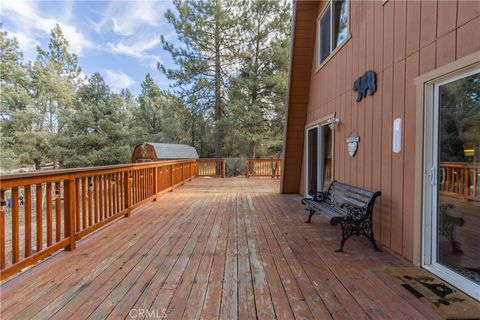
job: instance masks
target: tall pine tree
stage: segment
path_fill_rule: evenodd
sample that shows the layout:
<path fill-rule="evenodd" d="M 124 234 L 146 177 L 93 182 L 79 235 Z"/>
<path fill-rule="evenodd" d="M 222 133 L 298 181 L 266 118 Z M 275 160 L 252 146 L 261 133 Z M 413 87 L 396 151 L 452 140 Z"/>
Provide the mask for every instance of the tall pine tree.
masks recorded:
<path fill-rule="evenodd" d="M 249 13 L 247 19 L 241 20 L 244 40 L 240 53 L 239 73 L 233 78 L 230 89 L 229 102 L 231 106 L 229 117 L 230 123 L 233 128 L 230 147 L 237 149 L 237 153 L 247 155 L 251 158 L 255 158 L 260 145 L 265 144 L 261 151 L 261 155 L 279 153 L 283 128 L 286 88 L 286 81 L 288 74 L 288 59 L 290 12 L 290 4 L 285 1 L 269 1 L 247 0 L 242 3 L 242 10 Z M 235 139 L 235 136 L 242 136 L 241 140 Z M 231 149 L 231 153 L 236 151 Z"/>
<path fill-rule="evenodd" d="M 162 37 L 164 49 L 169 52 L 178 68 L 174 69 L 167 68 L 163 65 L 159 65 L 159 69 L 170 79 L 174 80 L 175 93 L 184 100 L 186 105 L 191 111 L 192 123 L 195 124 L 203 113 L 212 114 L 214 125 L 214 157 L 222 157 L 222 151 L 224 132 L 225 101 L 229 78 L 236 63 L 237 50 L 241 40 L 240 36 L 239 11 L 234 0 L 211 0 L 189 1 L 174 0 L 175 12 L 169 10 L 166 14 L 166 18 L 173 26 L 182 44 L 177 46 L 167 41 Z"/>
<path fill-rule="evenodd" d="M 77 92 L 74 105 L 65 119 L 65 129 L 57 140 L 57 145 L 63 160 L 63 166 L 69 167 L 108 165 L 128 162 L 130 157 L 130 149 L 128 143 L 128 133 L 125 114 L 123 110 L 124 101 L 121 95 L 112 92 L 100 74 L 96 73 L 89 78 L 87 83 L 81 86 Z"/>

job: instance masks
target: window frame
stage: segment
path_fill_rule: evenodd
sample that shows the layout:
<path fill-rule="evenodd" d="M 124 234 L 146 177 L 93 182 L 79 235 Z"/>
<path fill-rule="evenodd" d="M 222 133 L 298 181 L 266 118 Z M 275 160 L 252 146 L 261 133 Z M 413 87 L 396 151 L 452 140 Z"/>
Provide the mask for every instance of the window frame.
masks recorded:
<path fill-rule="evenodd" d="M 334 41 L 333 26 L 334 20 L 333 18 L 334 12 L 332 4 L 336 0 L 328 0 L 325 4 L 320 13 L 317 17 L 316 22 L 315 52 L 316 72 L 318 72 L 338 51 L 348 42 L 351 37 L 351 32 L 350 17 L 351 11 L 350 0 L 345 0 L 347 5 L 347 35 L 345 39 L 339 44 L 338 44 L 336 48 L 332 48 Z M 329 55 L 320 63 L 320 47 L 321 43 L 320 38 L 320 22 L 326 12 L 328 7 L 330 7 L 330 42 Z"/>

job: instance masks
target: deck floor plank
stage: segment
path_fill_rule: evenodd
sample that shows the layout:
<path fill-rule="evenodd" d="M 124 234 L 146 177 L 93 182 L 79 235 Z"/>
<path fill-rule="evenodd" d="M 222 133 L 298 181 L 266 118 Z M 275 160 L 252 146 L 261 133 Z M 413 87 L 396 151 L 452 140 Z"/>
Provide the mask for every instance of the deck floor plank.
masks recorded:
<path fill-rule="evenodd" d="M 406 261 L 391 252 L 375 253 L 365 239 L 347 242 L 345 254 L 335 253 L 341 232 L 316 215 L 311 224 L 304 224 L 305 212 L 300 203 L 300 195 L 278 195 L 278 180 L 266 178 L 252 179 L 237 178 L 225 179 L 200 178 L 187 183 L 172 192 L 161 195 L 158 201 L 145 204 L 130 215 L 79 241 L 77 249 L 71 252 L 61 252 L 1 283 L 1 319 L 22 319 L 26 318 L 49 319 L 119 319 L 162 317 L 169 319 L 366 319 L 439 319 L 436 313 L 421 303 L 390 279 L 384 271 L 386 267 L 411 265 Z"/>
<path fill-rule="evenodd" d="M 219 317 L 222 293 L 223 281 L 225 266 L 227 245 L 228 233 L 231 215 L 229 214 L 224 214 L 221 227 L 218 238 L 213 259 L 212 265 L 210 270 L 209 279 L 207 287 L 200 317 L 202 319 L 214 319 Z M 227 212 L 227 201 L 223 201 L 221 208 L 221 212 Z"/>
<path fill-rule="evenodd" d="M 147 263 L 151 262 L 152 249 L 160 247 L 161 241 L 168 243 L 164 237 L 164 232 L 177 227 L 179 231 L 183 231 L 181 224 L 178 220 L 172 225 L 167 224 L 162 228 L 158 229 L 154 227 L 149 233 L 144 236 L 133 246 L 117 259 L 103 265 L 100 273 L 95 271 L 88 275 L 81 278 L 75 286 L 70 287 L 57 298 L 53 301 L 49 302 L 48 306 L 35 315 L 40 319 L 46 318 L 47 316 L 55 313 L 67 303 L 71 301 L 80 303 L 86 299 L 85 303 L 72 307 L 78 310 L 72 316 L 76 319 L 84 318 L 94 311 L 102 314 L 108 314 L 110 309 L 104 307 L 115 305 L 115 301 L 122 296 L 121 292 L 127 290 L 131 282 L 131 275 L 137 276 Z M 156 225 L 160 221 L 156 221 L 151 224 Z M 82 298 L 77 296 L 82 292 Z M 129 273 L 134 268 L 135 272 Z M 84 288 L 87 284 L 89 288 Z"/>
<path fill-rule="evenodd" d="M 87 292 L 80 297 L 76 297 L 71 304 L 64 307 L 64 312 L 56 315 L 60 319 L 64 319 L 70 317 L 66 312 L 71 309 L 76 309 L 76 312 L 70 316 L 79 319 L 89 317 L 94 317 L 99 314 L 105 315 L 112 311 L 120 302 L 127 302 L 129 299 L 124 297 L 131 292 L 136 292 L 134 285 L 145 273 L 153 264 L 156 265 L 161 261 L 165 253 L 172 249 L 176 242 L 181 240 L 182 236 L 189 233 L 194 227 L 195 220 L 189 221 L 193 214 L 193 208 L 188 207 L 173 209 L 182 214 L 180 219 L 173 219 L 172 223 L 165 224 L 160 230 L 159 234 L 163 234 L 160 238 L 156 233 L 152 238 L 151 245 L 148 249 L 139 251 L 137 256 L 140 256 L 140 260 L 130 258 L 124 263 L 110 267 L 109 272 L 112 276 L 108 279 L 108 275 L 104 276 L 107 280 L 97 278 L 98 284 L 92 286 L 93 291 L 83 290 Z M 144 277 L 141 282 L 145 283 Z"/>
<path fill-rule="evenodd" d="M 158 233 L 155 222 L 159 221 L 163 221 L 162 216 L 152 216 L 153 220 L 149 219 L 149 223 L 145 224 L 142 220 L 139 227 L 133 225 L 133 229 L 138 231 L 126 234 L 127 237 L 116 243 L 120 246 L 111 246 L 104 244 L 106 248 L 100 247 L 100 253 L 91 255 L 87 253 L 83 255 L 83 259 L 77 259 L 78 266 L 72 262 L 67 265 L 57 264 L 45 270 L 51 275 L 48 279 L 48 285 L 38 286 L 37 290 L 27 297 L 27 301 L 31 301 L 30 305 L 27 307 L 15 299 L 16 305 L 2 313 L 2 318 L 6 319 L 13 318 L 29 318 L 34 316 L 38 312 L 45 307 L 52 308 L 84 288 L 100 274 L 108 270 L 109 266 L 116 261 L 125 257 L 131 252 L 140 251 L 150 235 Z M 50 269 L 57 270 L 65 270 L 66 277 L 62 279 L 63 272 L 55 273 Z M 84 267 L 80 272 L 80 266 Z M 104 230 L 107 232 L 114 230 Z M 51 259 L 56 259 L 56 256 Z"/>

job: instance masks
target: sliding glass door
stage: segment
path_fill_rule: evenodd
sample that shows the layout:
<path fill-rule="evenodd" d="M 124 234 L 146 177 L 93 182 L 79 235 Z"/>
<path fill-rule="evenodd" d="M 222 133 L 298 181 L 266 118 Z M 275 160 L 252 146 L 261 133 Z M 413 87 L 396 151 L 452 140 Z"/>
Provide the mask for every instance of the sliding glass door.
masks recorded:
<path fill-rule="evenodd" d="M 328 125 L 318 125 L 307 129 L 306 134 L 306 190 L 307 194 L 312 194 L 315 192 L 325 190 L 330 184 L 333 178 L 333 133 Z"/>
<path fill-rule="evenodd" d="M 425 146 L 426 171 L 424 219 L 424 263 L 425 267 L 478 299 L 480 298 L 480 106 L 480 70 L 472 70 L 431 85 L 430 91 L 432 108 L 431 114 L 427 116 L 427 127 Z"/>

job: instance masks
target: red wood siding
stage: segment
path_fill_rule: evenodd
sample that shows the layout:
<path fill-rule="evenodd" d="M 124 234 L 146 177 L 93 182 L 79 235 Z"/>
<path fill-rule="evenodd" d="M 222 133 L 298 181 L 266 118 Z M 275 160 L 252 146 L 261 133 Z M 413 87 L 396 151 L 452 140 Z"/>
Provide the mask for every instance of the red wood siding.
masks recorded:
<path fill-rule="evenodd" d="M 315 20 L 318 3 L 310 1 L 296 3 L 296 11 L 292 53 L 290 71 L 290 78 L 288 104 L 288 110 L 286 120 L 285 135 L 283 172 L 281 188 L 283 193 L 298 193 L 298 187 L 300 183 L 302 156 L 303 158 L 303 149 L 304 131 L 309 92 L 310 71 L 313 54 L 315 30 Z"/>
<path fill-rule="evenodd" d="M 413 253 L 413 225 L 415 136 L 416 94 L 413 79 L 419 75 L 453 61 L 480 49 L 480 1 L 396 1 L 390 0 L 384 4 L 380 1 L 350 1 L 350 40 L 317 72 L 315 58 L 311 59 L 311 74 L 305 123 L 311 123 L 334 112 L 341 121 L 335 132 L 335 179 L 380 191 L 382 195 L 376 206 L 374 225 L 376 236 L 384 245 L 411 260 Z M 358 104 L 355 100 L 356 93 L 352 91 L 353 81 L 371 68 L 377 73 L 377 92 L 373 97 L 369 96 Z M 398 117 L 402 118 L 403 133 L 401 154 L 392 154 L 392 121 Z M 360 136 L 359 150 L 354 158 L 348 157 L 345 140 L 353 130 Z M 302 151 L 295 154 L 297 166 L 303 166 Z M 301 193 L 305 193 L 303 180 L 297 189 Z M 317 10 L 317 16 L 325 4 L 320 3 Z M 291 109 L 288 117 L 295 117 Z"/>

